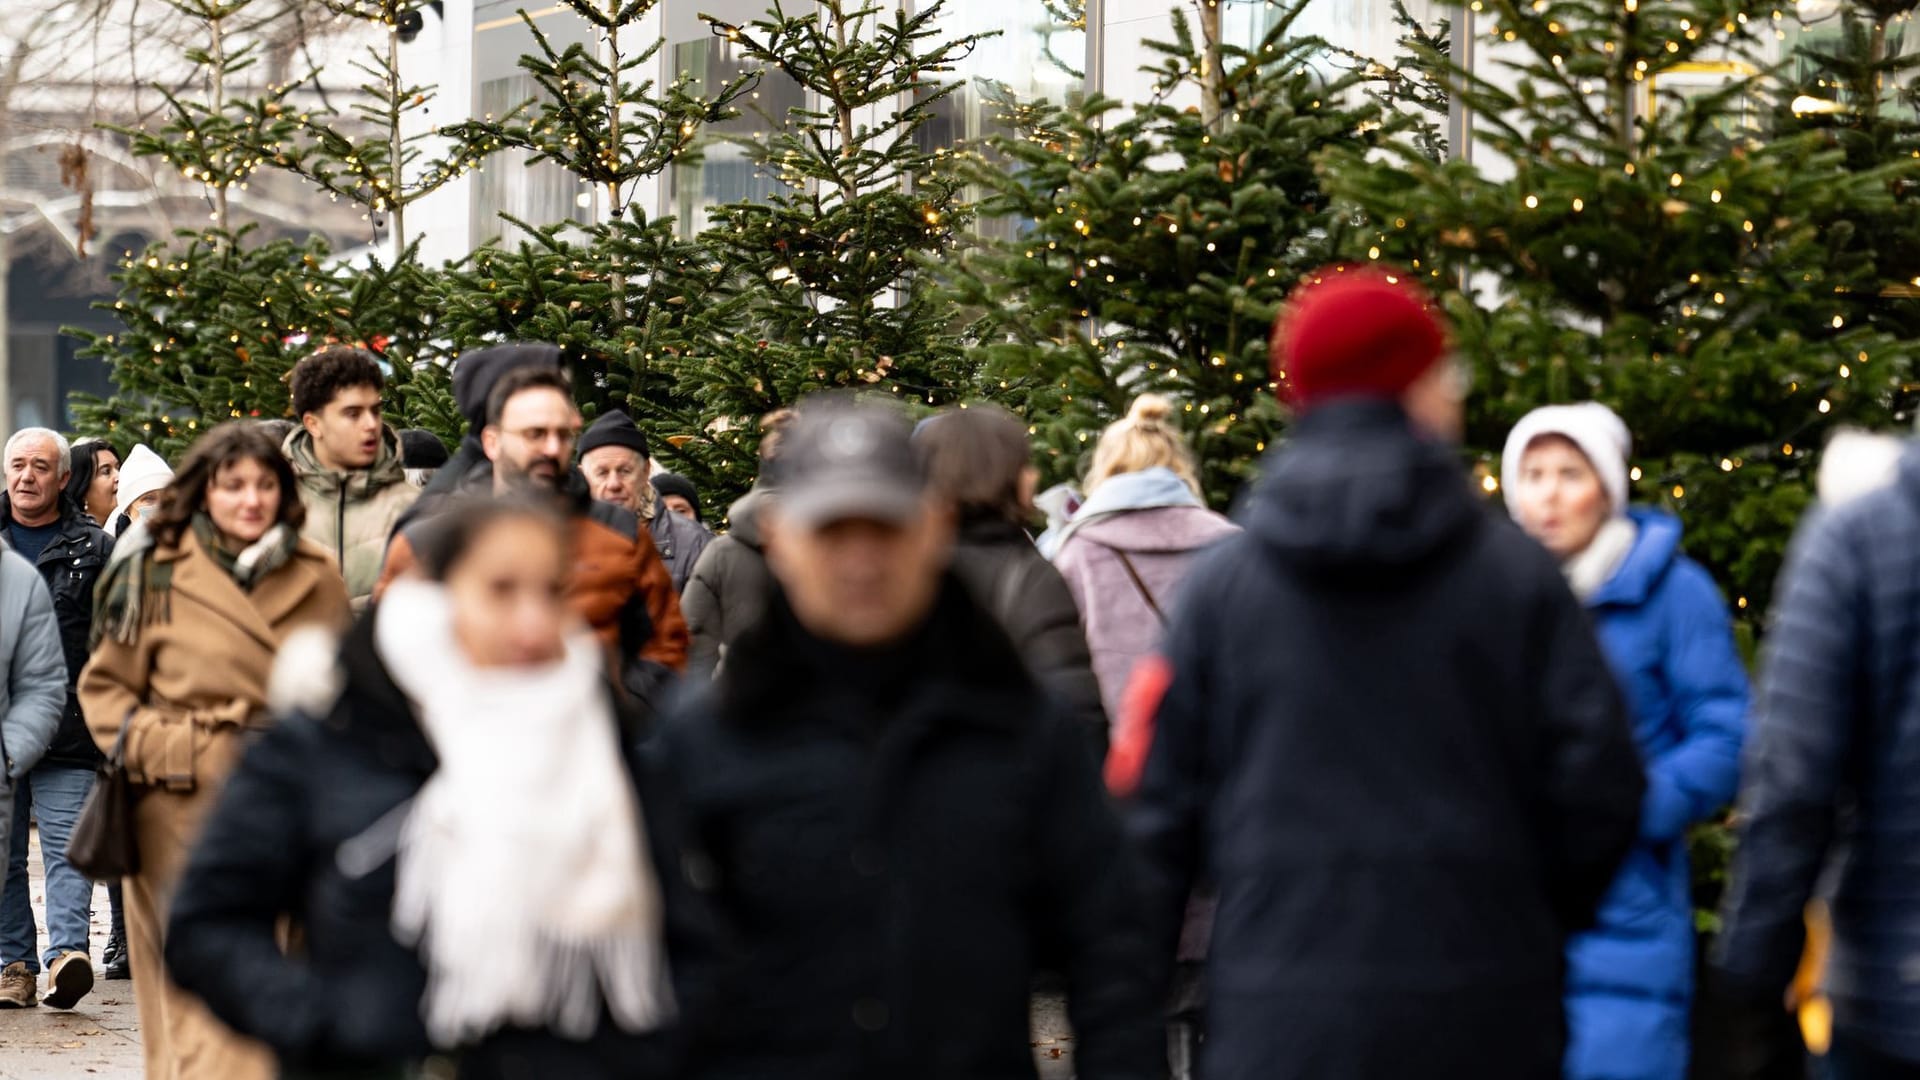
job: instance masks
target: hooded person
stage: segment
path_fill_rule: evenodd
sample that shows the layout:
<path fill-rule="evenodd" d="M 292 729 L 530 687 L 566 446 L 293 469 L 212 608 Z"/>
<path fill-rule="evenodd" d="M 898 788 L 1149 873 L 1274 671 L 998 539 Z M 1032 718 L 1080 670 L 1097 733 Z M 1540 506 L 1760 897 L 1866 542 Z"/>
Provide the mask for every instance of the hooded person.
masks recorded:
<path fill-rule="evenodd" d="M 1136 669 L 1107 768 L 1146 868 L 1162 983 L 1170 977 L 1188 895 L 1204 874 L 1218 896 L 1205 977 L 1206 1074 L 1214 1080 L 1536 1080 L 1557 1075 L 1563 1058 L 1562 955 L 1569 935 L 1587 924 L 1633 839 L 1644 784 L 1618 690 L 1588 620 L 1551 557 L 1515 527 L 1488 514 L 1458 463 L 1465 382 L 1447 360 L 1447 329 L 1423 292 L 1397 274 L 1374 268 L 1323 272 L 1280 313 L 1272 342 L 1275 374 L 1298 412 L 1287 442 L 1270 455 L 1240 517 L 1245 530 L 1203 555 L 1186 580 L 1160 649 Z"/>
<path fill-rule="evenodd" d="M 669 569 L 676 592 L 684 592 L 687 579 L 713 536 L 696 521 L 668 511 L 647 476 L 652 464 L 647 439 L 627 413 L 613 409 L 601 416 L 581 434 L 577 450 L 579 465 L 595 498 L 632 510 L 647 526 L 658 553 Z"/>
<path fill-rule="evenodd" d="M 1707 572 L 1681 552 L 1681 523 L 1669 513 L 1629 505 L 1630 434 L 1622 419 L 1604 405 L 1593 402 L 1537 408 L 1514 426 L 1502 456 L 1501 485 L 1512 517 L 1558 560 L 1572 590 L 1587 608 L 1626 698 L 1648 784 L 1634 847 L 1601 902 L 1594 927 L 1575 936 L 1567 947 L 1567 1080 L 1679 1080 L 1687 1074 L 1695 968 L 1692 882 L 1686 839 L 1688 828 L 1718 813 L 1735 794 L 1749 702 L 1748 678 L 1735 644 L 1727 605 Z"/>
<path fill-rule="evenodd" d="M 121 466 L 115 508 L 104 530 L 111 536 L 117 536 L 133 522 L 143 517 L 157 505 L 160 495 L 175 477 L 173 471 L 162 458 L 145 444 L 136 444 Z"/>
<path fill-rule="evenodd" d="M 709 678 L 719 670 L 730 645 L 761 618 L 776 587 L 766 563 L 760 518 L 777 498 L 778 458 L 784 434 L 797 416 L 793 409 L 781 409 L 762 418 L 759 425 L 762 435 L 758 452 L 762 468 L 753 488 L 731 504 L 728 513 L 729 531 L 715 538 L 695 566 L 681 598 L 691 637 L 689 673 Z"/>

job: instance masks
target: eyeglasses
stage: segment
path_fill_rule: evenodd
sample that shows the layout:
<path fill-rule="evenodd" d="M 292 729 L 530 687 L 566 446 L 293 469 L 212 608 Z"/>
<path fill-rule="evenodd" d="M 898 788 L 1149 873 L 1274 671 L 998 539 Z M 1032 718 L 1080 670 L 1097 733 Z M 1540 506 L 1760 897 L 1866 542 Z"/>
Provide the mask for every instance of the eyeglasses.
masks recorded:
<path fill-rule="evenodd" d="M 576 442 L 581 433 L 581 428 L 577 427 L 552 428 L 540 427 L 521 429 L 503 429 L 505 433 L 524 440 L 535 445 L 545 445 L 552 441 L 557 440 L 563 443 L 571 443 Z"/>

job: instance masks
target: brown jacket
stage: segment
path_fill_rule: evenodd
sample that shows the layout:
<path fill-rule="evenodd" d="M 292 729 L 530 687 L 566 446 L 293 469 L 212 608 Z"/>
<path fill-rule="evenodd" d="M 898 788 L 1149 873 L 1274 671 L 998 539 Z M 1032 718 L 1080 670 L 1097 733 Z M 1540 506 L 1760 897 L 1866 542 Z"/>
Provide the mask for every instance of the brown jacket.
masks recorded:
<path fill-rule="evenodd" d="M 636 657 L 682 674 L 686 668 L 691 637 L 669 572 L 647 532 L 631 512 L 604 502 L 591 501 L 578 507 L 570 516 L 573 538 L 573 560 L 567 591 L 569 602 L 612 652 L 620 650 L 625 619 L 634 605 L 643 608 L 652 630 Z M 392 580 L 412 570 L 416 562 L 409 534 L 411 524 L 394 535 L 374 597 L 377 601 Z"/>

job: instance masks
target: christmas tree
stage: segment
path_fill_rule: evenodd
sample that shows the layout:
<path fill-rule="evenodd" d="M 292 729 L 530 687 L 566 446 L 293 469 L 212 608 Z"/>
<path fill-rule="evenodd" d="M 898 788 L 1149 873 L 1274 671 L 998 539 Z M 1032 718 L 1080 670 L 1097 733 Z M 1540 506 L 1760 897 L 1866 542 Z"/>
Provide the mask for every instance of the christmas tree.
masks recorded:
<path fill-rule="evenodd" d="M 570 9 L 593 28 L 599 49 L 574 44 L 558 49 L 536 21 L 526 18 L 538 51 L 519 60 L 543 94 L 517 116 L 471 125 L 470 132 L 491 146 L 528 151 L 530 162 L 556 163 L 595 193 L 604 217 L 594 224 L 522 225 L 527 238 L 511 249 L 484 247 L 448 276 L 441 327 L 446 337 L 466 347 L 498 340 L 538 340 L 560 345 L 575 369 L 576 386 L 591 414 L 606 406 L 633 410 L 644 400 L 676 400 L 661 359 L 685 348 L 687 317 L 700 306 L 710 270 L 698 246 L 679 237 L 671 218 L 650 217 L 634 197 L 638 184 L 688 157 L 704 125 L 734 115 L 733 101 L 748 90 L 748 79 L 737 79 L 697 95 L 690 79 L 677 78 L 664 88 L 632 76 L 654 64 L 664 41 L 636 43 L 633 30 L 656 9 L 659 0 L 565 0 Z"/>
<path fill-rule="evenodd" d="M 641 410 L 671 440 L 661 455 L 717 499 L 744 489 L 757 473 L 758 417 L 819 390 L 851 388 L 898 396 L 931 407 L 956 401 L 969 383 L 967 360 L 951 312 L 926 267 L 948 256 L 973 216 L 953 154 L 920 138 L 938 102 L 956 89 L 946 78 L 979 38 L 943 36 L 938 26 L 942 3 L 907 12 L 900 5 L 824 0 L 791 14 L 779 3 L 747 26 L 708 19 L 715 33 L 745 61 L 784 78 L 808 94 L 809 105 L 761 118 L 766 129 L 756 137 L 731 136 L 758 177 L 778 180 L 771 197 L 718 206 L 699 241 L 714 270 L 685 348 L 655 358 L 673 393 L 646 395 Z"/>
<path fill-rule="evenodd" d="M 990 190 L 981 212 L 1018 219 L 1021 235 L 968 252 L 952 276 L 956 297 L 982 315 L 975 328 L 987 393 L 1027 416 L 1050 465 L 1049 480 L 1077 480 L 1103 427 L 1124 415 L 1134 396 L 1154 390 L 1181 402 L 1209 499 L 1223 508 L 1279 430 L 1281 415 L 1269 383 L 1268 331 L 1279 305 L 1307 272 L 1330 261 L 1344 223 L 1333 213 L 1312 161 L 1332 146 L 1363 156 L 1402 123 L 1360 92 L 1379 76 L 1360 67 L 1323 78 L 1325 43 L 1289 34 L 1303 7 L 1288 8 L 1262 40 L 1247 49 L 1221 40 L 1219 8 L 1202 8 L 1198 35 L 1182 10 L 1173 14 L 1174 41 L 1149 43 L 1155 98 L 1130 111 L 1113 99 L 1097 95 L 1081 103 L 1007 102 L 1014 132 L 969 174 Z"/>
<path fill-rule="evenodd" d="M 438 276 L 418 261 L 417 245 L 406 243 L 405 209 L 474 164 L 492 147 L 458 128 L 414 132 L 408 116 L 431 102 L 431 89 L 404 81 L 397 62 L 400 21 L 410 5 L 399 0 L 327 3 L 336 14 L 382 29 L 385 40 L 354 65 L 367 80 L 342 105 L 329 105 L 317 72 L 247 97 L 234 92 L 260 58 L 258 44 L 240 33 L 258 0 L 168 0 L 204 30 L 204 45 L 185 56 L 205 72 L 204 99 L 171 95 L 165 124 L 153 130 L 121 130 L 134 152 L 204 184 L 212 208 L 207 229 L 188 230 L 125 259 L 113 308 L 124 329 L 106 335 L 71 330 L 88 343 L 82 353 L 112 362 L 115 396 L 76 404 L 81 430 L 126 443 L 148 441 L 164 454 L 176 454 L 204 428 L 230 418 L 287 416 L 285 375 L 295 361 L 324 342 L 349 342 L 373 348 L 388 361 L 392 421 L 455 435 L 458 429 L 432 316 Z M 385 250 L 370 249 L 357 267 L 345 268 L 324 236 L 264 238 L 233 203 L 264 170 L 297 177 L 333 200 L 357 205 Z M 427 161 L 430 144 L 444 151 Z"/>
<path fill-rule="evenodd" d="M 1428 50 L 1425 59 L 1466 106 L 1478 160 L 1437 163 L 1414 146 L 1394 144 L 1386 161 L 1342 150 L 1326 158 L 1329 187 L 1373 223 L 1347 250 L 1356 259 L 1380 258 L 1408 268 L 1442 292 L 1458 323 L 1458 348 L 1476 372 L 1469 440 L 1481 449 L 1484 484 L 1508 429 L 1526 410 L 1550 402 L 1596 398 L 1618 409 L 1636 435 L 1636 494 L 1676 508 L 1688 525 L 1688 549 L 1715 572 L 1737 607 L 1751 616 L 1764 608 L 1787 539 L 1810 499 L 1813 455 L 1829 428 L 1843 421 L 1876 425 L 1888 420 L 1912 371 L 1914 347 L 1872 324 L 1884 278 L 1857 224 L 1892 209 L 1890 169 L 1843 169 L 1845 152 L 1831 132 L 1772 129 L 1768 103 L 1782 88 L 1764 72 L 1778 14 L 1736 0 L 1472 0 L 1490 58 L 1477 75 Z"/>

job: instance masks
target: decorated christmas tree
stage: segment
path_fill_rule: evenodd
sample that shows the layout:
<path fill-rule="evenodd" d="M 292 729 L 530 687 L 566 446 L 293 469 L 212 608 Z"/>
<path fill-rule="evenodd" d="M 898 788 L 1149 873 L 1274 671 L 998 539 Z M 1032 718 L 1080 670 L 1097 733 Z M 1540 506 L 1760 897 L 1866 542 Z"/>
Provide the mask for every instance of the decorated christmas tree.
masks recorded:
<path fill-rule="evenodd" d="M 748 90 L 748 79 L 737 79 L 697 95 L 690 79 L 678 78 L 662 89 L 634 74 L 655 64 L 662 40 L 635 41 L 635 30 L 658 7 L 658 0 L 565 0 L 568 7 L 593 28 L 597 49 L 577 43 L 558 49 L 536 21 L 527 18 L 537 49 L 519 62 L 542 92 L 533 104 L 513 117 L 471 125 L 469 131 L 490 146 L 527 151 L 530 164 L 549 161 L 565 169 L 593 194 L 603 212 L 598 223 L 525 226 L 527 238 L 512 248 L 484 247 L 447 277 L 441 331 L 463 348 L 498 340 L 539 340 L 561 345 L 576 371 L 576 385 L 590 413 L 609 406 L 632 410 L 648 399 L 664 407 L 681 400 L 663 371 L 663 358 L 686 351 L 688 314 L 704 307 L 711 262 L 694 243 L 680 238 L 671 219 L 651 217 L 634 197 L 638 185 L 688 157 L 705 124 L 733 115 L 733 101 Z"/>
<path fill-rule="evenodd" d="M 1341 65 L 1322 41 L 1289 35 L 1302 8 L 1295 6 L 1251 49 L 1221 41 L 1219 8 L 1202 7 L 1198 34 L 1183 10 L 1174 11 L 1172 42 L 1150 42 L 1154 98 L 1133 108 L 1098 94 L 1081 103 L 1006 101 L 1013 136 L 1000 138 L 969 174 L 990 191 L 981 213 L 1015 218 L 1020 234 L 967 252 L 950 276 L 956 298 L 981 315 L 973 331 L 983 365 L 983 391 L 1027 416 L 1051 466 L 1049 480 L 1077 480 L 1104 426 L 1124 415 L 1136 395 L 1155 390 L 1178 401 L 1199 458 L 1209 499 L 1223 508 L 1279 430 L 1282 415 L 1269 384 L 1268 331 L 1279 305 L 1307 272 L 1330 261 L 1344 223 L 1333 213 L 1313 163 L 1317 154 L 1336 146 L 1362 157 L 1401 124 L 1361 92 L 1379 77 L 1361 65 Z"/>
<path fill-rule="evenodd" d="M 209 225 L 126 255 L 113 308 L 124 328 L 108 335 L 71 331 L 88 343 L 83 353 L 113 364 L 114 397 L 76 405 L 81 428 L 124 444 L 146 440 L 166 455 L 176 453 L 206 427 L 234 417 L 285 417 L 289 407 L 284 375 L 299 358 L 325 342 L 351 342 L 379 351 L 390 364 L 390 413 L 397 424 L 425 426 L 451 435 L 458 428 L 432 318 L 437 276 L 419 263 L 416 245 L 403 244 L 405 209 L 477 162 L 490 146 L 458 129 L 410 131 L 410 115 L 431 102 L 431 89 L 406 83 L 397 65 L 399 24 L 410 5 L 399 0 L 329 1 L 332 11 L 385 32 L 355 66 L 366 81 L 354 91 L 344 91 L 317 72 L 246 97 L 236 92 L 260 58 L 259 44 L 240 32 L 268 7 L 259 0 L 168 0 L 204 31 L 204 45 L 185 56 L 205 73 L 199 96 L 169 95 L 170 113 L 157 129 L 122 131 L 134 152 L 204 184 L 211 209 Z M 246 191 L 264 170 L 295 176 L 331 199 L 360 207 L 375 243 L 349 268 L 322 235 L 268 237 L 249 221 L 233 194 Z"/>
<path fill-rule="evenodd" d="M 1407 266 L 1439 292 L 1458 320 L 1460 351 L 1476 371 L 1470 438 L 1487 470 L 1513 421 L 1540 403 L 1594 398 L 1616 407 L 1636 435 L 1635 496 L 1676 508 L 1687 524 L 1689 550 L 1714 570 L 1736 606 L 1751 616 L 1764 608 L 1787 537 L 1809 502 L 1814 454 L 1834 424 L 1889 422 L 1913 369 L 1914 345 L 1885 333 L 1873 319 L 1886 278 L 1860 225 L 1892 210 L 1891 190 L 1905 166 L 1848 170 L 1845 149 L 1832 132 L 1776 126 L 1770 104 L 1783 89 L 1768 73 L 1780 13 L 1727 0 L 1472 0 L 1484 57 L 1476 75 L 1427 49 L 1427 62 L 1466 106 L 1475 160 L 1437 163 L 1412 145 L 1392 145 L 1387 160 L 1342 150 L 1324 158 L 1330 188 L 1372 222 L 1347 253 Z"/>
<path fill-rule="evenodd" d="M 947 76 L 979 39 L 942 35 L 938 2 L 908 13 L 900 4 L 822 0 L 817 4 L 774 5 L 762 18 L 742 26 L 709 19 L 713 29 L 743 61 L 806 92 L 808 104 L 780 114 L 761 114 L 762 133 L 728 137 L 758 177 L 776 182 L 770 197 L 717 206 L 699 239 L 714 276 L 699 298 L 695 332 L 684 349 L 656 357 L 671 394 L 647 394 L 642 410 L 671 441 L 662 456 L 718 499 L 745 489 L 757 472 L 758 418 L 815 391 L 852 387 L 936 407 L 959 399 L 969 385 L 968 364 L 952 314 L 926 267 L 950 255 L 972 216 L 953 153 L 920 139 L 938 102 L 956 89 Z"/>

